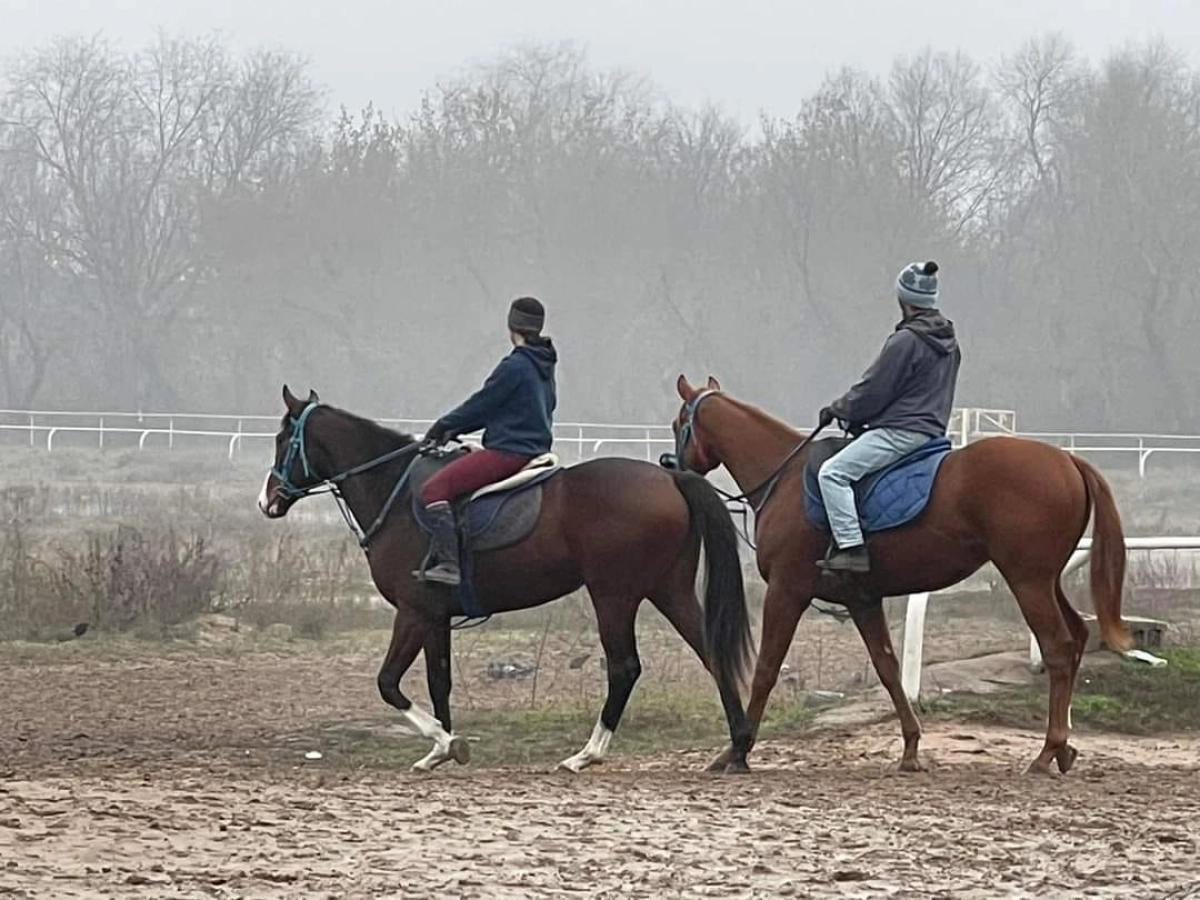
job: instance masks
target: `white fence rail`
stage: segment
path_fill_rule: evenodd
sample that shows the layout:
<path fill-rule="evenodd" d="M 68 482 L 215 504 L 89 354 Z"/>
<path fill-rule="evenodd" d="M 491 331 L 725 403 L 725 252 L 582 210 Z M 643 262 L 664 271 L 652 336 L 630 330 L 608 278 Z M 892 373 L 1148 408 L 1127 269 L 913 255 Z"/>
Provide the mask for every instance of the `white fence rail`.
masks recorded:
<path fill-rule="evenodd" d="M 278 428 L 279 416 L 165 413 L 25 411 L 0 409 L 0 431 L 34 447 L 40 446 L 51 452 L 64 446 L 87 446 L 102 449 L 117 446 L 144 450 L 220 444 L 232 461 L 246 444 L 257 444 L 269 450 Z M 634 456 L 651 460 L 674 445 L 670 426 L 594 423 L 563 423 L 555 426 L 555 442 L 560 454 L 571 462 L 604 455 Z M 431 424 L 431 419 L 383 418 L 378 420 L 384 425 L 420 435 Z"/>
<path fill-rule="evenodd" d="M 920 694 L 925 619 L 930 593 L 909 595 L 907 607 L 902 650 L 902 684 L 907 696 L 915 702 Z M 1155 537 L 1125 537 L 1126 551 L 1159 551 L 1200 550 L 1200 536 L 1159 536 Z M 1084 537 L 1063 570 L 1065 576 L 1088 560 L 1092 544 L 1091 537 Z M 1040 648 L 1035 637 L 1030 632 L 1030 664 L 1036 671 L 1042 668 L 1042 658 Z"/>
<path fill-rule="evenodd" d="M 52 451 L 63 446 L 120 447 L 143 449 L 172 449 L 182 446 L 221 446 L 232 461 L 247 444 L 267 449 L 276 432 L 280 417 L 227 414 L 34 411 L 0 409 L 0 435 Z M 969 408 L 955 410 L 950 426 L 950 436 L 957 447 L 987 436 L 1014 434 L 1051 443 L 1073 453 L 1134 465 L 1144 478 L 1151 458 L 1180 458 L 1200 460 L 1200 435 L 1018 432 L 1013 411 Z M 569 462 L 607 455 L 629 456 L 651 460 L 673 447 L 672 431 L 667 424 L 563 423 L 555 426 L 555 441 L 561 455 Z M 396 417 L 380 419 L 386 425 L 420 435 L 431 420 Z"/>

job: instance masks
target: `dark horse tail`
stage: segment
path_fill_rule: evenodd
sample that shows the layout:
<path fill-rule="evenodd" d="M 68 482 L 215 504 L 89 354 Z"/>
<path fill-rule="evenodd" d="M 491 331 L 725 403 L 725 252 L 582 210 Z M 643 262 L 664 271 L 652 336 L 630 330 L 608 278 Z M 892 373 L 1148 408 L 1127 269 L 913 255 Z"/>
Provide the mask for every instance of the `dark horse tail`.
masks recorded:
<path fill-rule="evenodd" d="M 1076 456 L 1071 457 L 1084 480 L 1089 500 L 1094 508 L 1093 540 L 1090 557 L 1090 577 L 1093 606 L 1100 626 L 1102 639 L 1111 649 L 1120 652 L 1131 649 L 1135 643 L 1121 614 L 1122 591 L 1126 566 L 1126 551 L 1121 520 L 1110 487 L 1095 467 Z"/>
<path fill-rule="evenodd" d="M 692 472 L 672 472 L 677 487 L 687 502 L 691 519 L 703 543 L 706 561 L 704 602 L 706 655 L 713 674 L 720 684 L 724 680 L 738 690 L 745 685 L 752 655 L 752 640 L 736 532 L 730 515 L 718 493 L 706 479 Z"/>

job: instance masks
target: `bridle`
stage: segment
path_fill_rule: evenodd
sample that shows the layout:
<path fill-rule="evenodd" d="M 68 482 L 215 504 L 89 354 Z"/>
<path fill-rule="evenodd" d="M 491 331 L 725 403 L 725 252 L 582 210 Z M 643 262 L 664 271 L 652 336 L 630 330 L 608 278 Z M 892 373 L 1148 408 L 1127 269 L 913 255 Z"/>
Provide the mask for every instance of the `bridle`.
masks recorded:
<path fill-rule="evenodd" d="M 305 426 L 314 410 L 322 404 L 311 399 L 297 416 L 289 416 L 291 434 L 282 462 L 269 471 L 278 482 L 277 490 L 281 498 L 292 501 L 322 493 L 329 493 L 333 495 L 343 516 L 364 550 L 382 526 L 396 500 L 407 485 L 416 457 L 407 465 L 372 524 L 366 530 L 362 529 L 347 506 L 341 491 L 341 485 L 350 478 L 411 454 L 415 456 L 423 449 L 423 444 L 415 442 L 387 453 L 327 478 L 320 477 L 312 467 L 307 451 Z M 291 479 L 290 472 L 298 459 L 301 464 L 304 478 L 309 484 L 297 485 Z"/>
<path fill-rule="evenodd" d="M 818 436 L 825 426 L 821 424 L 794 447 L 770 475 L 756 487 L 735 496 L 714 485 L 714 489 L 723 497 L 731 514 L 740 513 L 742 520 L 742 528 L 736 530 L 740 539 L 754 552 L 757 548 L 750 535 L 748 523 L 748 511 L 752 511 L 757 519 L 771 497 L 787 465 Z M 686 448 L 694 441 L 696 413 L 701 403 L 720 391 L 709 388 L 699 392 L 684 404 L 681 423 L 676 435 L 674 454 L 664 454 L 660 459 L 660 465 L 667 469 L 683 472 L 689 471 L 684 460 Z M 831 608 L 813 601 L 812 606 L 819 612 L 835 619 L 841 623 L 847 621 L 851 615 L 848 611 Z M 697 440 L 696 447 L 701 458 L 707 458 L 702 446 Z M 752 502 L 752 498 L 761 492 L 764 496 L 756 503 Z"/>
<path fill-rule="evenodd" d="M 787 465 L 816 438 L 825 426 L 820 426 L 811 432 L 790 451 L 772 473 L 757 486 L 738 495 L 733 495 L 714 485 L 714 489 L 730 504 L 741 504 L 744 518 L 747 506 L 757 517 L 770 499 Z M 660 465 L 665 468 L 683 472 L 689 471 L 685 461 L 685 455 L 689 444 L 695 443 L 696 449 L 701 457 L 706 457 L 703 447 L 695 438 L 695 421 L 698 410 L 703 401 L 721 392 L 715 389 L 709 388 L 697 393 L 684 404 L 681 423 L 676 433 L 674 454 L 664 454 L 660 459 Z M 756 503 L 751 499 L 761 493 L 763 497 Z M 748 536 L 743 536 L 748 545 L 754 547 Z"/>

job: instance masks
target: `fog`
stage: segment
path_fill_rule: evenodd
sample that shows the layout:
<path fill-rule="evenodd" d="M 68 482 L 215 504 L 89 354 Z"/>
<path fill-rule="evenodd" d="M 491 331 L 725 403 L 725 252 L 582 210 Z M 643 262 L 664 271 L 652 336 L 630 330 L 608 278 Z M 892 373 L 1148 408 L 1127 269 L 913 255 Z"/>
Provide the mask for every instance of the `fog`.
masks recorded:
<path fill-rule="evenodd" d="M 909 261 L 934 258 L 942 265 L 942 309 L 957 324 L 965 351 L 957 404 L 1015 409 L 1022 428 L 1164 432 L 1200 430 L 1200 409 L 1190 400 L 1200 369 L 1200 71 L 1196 66 L 1200 13 L 1181 3 L 1141 3 L 1136 21 L 1111 4 L 1104 16 L 1018 3 L 1003 19 L 948 20 L 933 1 L 915 19 L 847 3 L 811 23 L 779 4 L 739 3 L 739 19 L 672 2 L 584 16 L 533 2 L 509 5 L 503 24 L 466 5 L 407 5 L 403 21 L 358 2 L 304 17 L 261 1 L 226 23 L 182 2 L 164 14 L 47 3 L 2 12 L 0 95 L 0 404 L 8 408 L 272 412 L 283 380 L 361 413 L 422 418 L 437 415 L 472 390 L 507 349 L 504 316 L 511 297 L 532 293 L 548 305 L 548 330 L 559 347 L 560 420 L 665 423 L 674 409 L 674 377 L 717 375 L 727 389 L 802 424 L 863 370 L 895 323 L 894 274 Z M 64 36 L 45 25 L 53 11 L 85 33 Z"/>

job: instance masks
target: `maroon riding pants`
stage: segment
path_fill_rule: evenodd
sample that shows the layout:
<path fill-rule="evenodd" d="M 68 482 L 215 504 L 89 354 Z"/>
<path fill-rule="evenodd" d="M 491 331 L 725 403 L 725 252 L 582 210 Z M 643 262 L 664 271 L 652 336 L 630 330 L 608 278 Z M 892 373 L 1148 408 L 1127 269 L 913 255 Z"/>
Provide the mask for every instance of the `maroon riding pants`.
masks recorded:
<path fill-rule="evenodd" d="M 438 502 L 449 502 L 464 494 L 470 493 L 514 475 L 529 463 L 530 457 L 489 449 L 485 449 L 469 453 L 440 469 L 429 478 L 422 490 L 422 500 L 426 506 Z"/>

